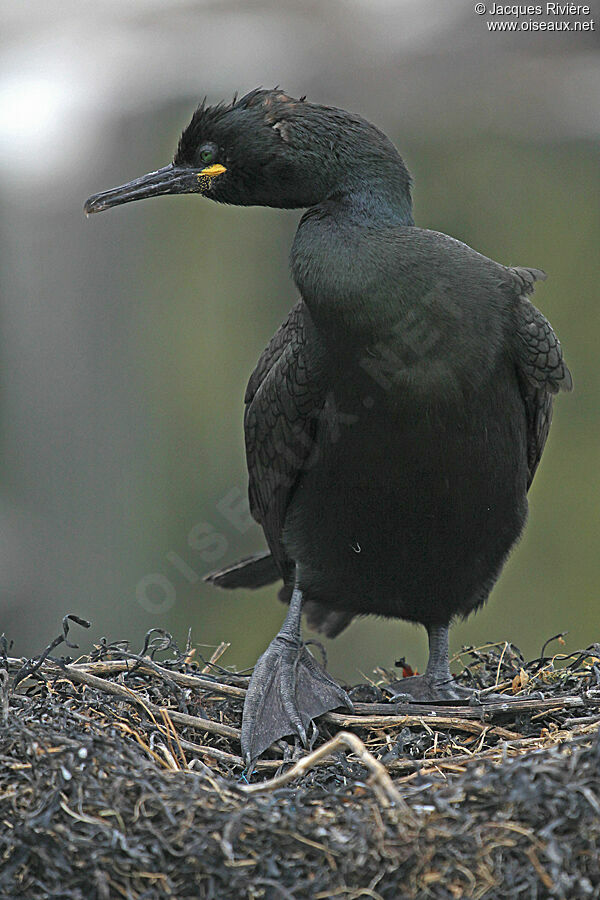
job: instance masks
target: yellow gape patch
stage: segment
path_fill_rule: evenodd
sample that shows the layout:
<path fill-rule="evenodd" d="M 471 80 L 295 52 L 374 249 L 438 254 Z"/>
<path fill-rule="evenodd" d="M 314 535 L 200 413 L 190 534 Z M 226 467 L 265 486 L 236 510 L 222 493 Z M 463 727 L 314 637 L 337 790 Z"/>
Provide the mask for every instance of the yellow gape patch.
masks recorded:
<path fill-rule="evenodd" d="M 203 188 L 208 188 L 210 184 L 211 179 L 224 173 L 228 170 L 222 165 L 217 163 L 209 166 L 203 169 L 197 174 L 197 178 Z"/>

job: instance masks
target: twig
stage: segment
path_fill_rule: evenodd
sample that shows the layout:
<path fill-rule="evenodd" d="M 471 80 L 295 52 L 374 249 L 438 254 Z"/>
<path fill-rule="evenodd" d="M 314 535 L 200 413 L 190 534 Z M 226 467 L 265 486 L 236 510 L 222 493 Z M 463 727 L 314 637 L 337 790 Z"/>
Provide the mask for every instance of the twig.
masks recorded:
<path fill-rule="evenodd" d="M 201 671 L 204 674 L 209 674 L 212 668 L 226 651 L 230 648 L 231 644 L 230 642 L 221 642 L 211 655 L 210 658 Z"/>
<path fill-rule="evenodd" d="M 476 722 L 458 717 L 411 715 L 386 715 L 360 716 L 336 713 L 328 713 L 323 717 L 327 721 L 342 728 L 382 728 L 412 726 L 417 726 L 429 728 L 439 728 L 446 727 L 478 735 L 485 731 L 489 734 L 508 740 L 518 739 L 519 735 L 515 733 L 499 727 L 490 728 L 487 724 Z"/>
<path fill-rule="evenodd" d="M 110 660 L 84 664 L 74 664 L 73 668 L 92 674 L 108 675 L 123 672 L 133 671 L 148 674 L 150 670 L 174 682 L 179 685 L 231 696 L 243 699 L 246 693 L 245 689 L 199 676 L 191 675 L 170 670 L 152 661 L 152 665 L 146 665 L 146 660 L 136 665 L 132 665 L 128 660 Z"/>
<path fill-rule="evenodd" d="M 505 700 L 476 705 L 462 704 L 464 705 L 403 703 L 392 704 L 386 703 L 354 703 L 355 713 L 365 715 L 390 715 L 392 709 L 395 716 L 408 715 L 426 717 L 449 717 L 457 719 L 491 719 L 514 713 L 520 713 L 557 708 L 575 708 L 585 706 L 590 700 L 575 695 L 541 699 L 532 697 L 511 698 L 507 696 Z"/>
<path fill-rule="evenodd" d="M 497 687 L 499 682 L 501 668 L 504 657 L 509 645 L 505 640 L 503 649 L 499 658 L 494 687 L 498 688 Z"/>
<path fill-rule="evenodd" d="M 176 730 L 169 712 L 166 708 L 161 708 L 160 712 L 166 729 L 166 736 L 169 743 L 169 748 L 172 756 L 175 758 L 174 749 L 172 745 L 173 740 L 177 746 L 181 762 L 177 764 L 177 767 L 181 769 L 188 769 L 188 764 L 180 742 L 179 736 Z"/>
<path fill-rule="evenodd" d="M 213 747 L 202 745 L 179 737 L 182 748 L 198 754 L 208 756 L 225 763 L 237 766 L 241 768 L 245 768 L 244 760 L 239 756 Z M 255 769 L 273 770 L 281 768 L 282 764 L 282 760 L 259 759 L 255 764 Z"/>
<path fill-rule="evenodd" d="M 373 776 L 371 780 L 375 791 L 382 806 L 388 807 L 393 805 L 401 809 L 408 815 L 412 817 L 412 813 L 395 786 L 384 765 L 377 760 L 367 749 L 364 743 L 355 735 L 348 732 L 342 731 L 326 743 L 298 761 L 286 772 L 268 781 L 252 785 L 239 786 L 244 794 L 256 794 L 279 789 L 297 778 L 301 777 L 308 771 L 316 766 L 325 758 L 343 748 L 347 748 L 357 756 L 362 764 L 370 770 Z"/>
<path fill-rule="evenodd" d="M 529 751 L 548 749 L 590 735 L 595 731 L 600 730 L 600 721 L 570 731 L 559 731 L 550 736 L 522 738 L 517 740 L 505 742 L 496 747 L 470 754 L 459 754 L 448 757 L 394 760 L 388 761 L 386 765 L 390 770 L 401 771 L 412 770 L 420 775 L 427 775 L 445 768 L 455 769 L 464 765 L 486 760 L 502 759 L 504 755 L 513 756 L 521 755 Z M 414 773 L 399 780 L 401 781 L 413 779 Z"/>
<path fill-rule="evenodd" d="M 45 662 L 46 666 L 55 671 L 66 675 L 74 681 L 87 685 L 119 697 L 127 702 L 134 703 L 151 715 L 162 716 L 162 707 L 140 697 L 135 691 L 77 669 L 70 665 L 61 666 L 57 663 Z M 234 738 L 239 741 L 240 737 L 240 730 L 223 724 L 206 719 L 181 713 L 170 709 L 169 714 L 173 722 L 190 726 L 202 731 Z"/>

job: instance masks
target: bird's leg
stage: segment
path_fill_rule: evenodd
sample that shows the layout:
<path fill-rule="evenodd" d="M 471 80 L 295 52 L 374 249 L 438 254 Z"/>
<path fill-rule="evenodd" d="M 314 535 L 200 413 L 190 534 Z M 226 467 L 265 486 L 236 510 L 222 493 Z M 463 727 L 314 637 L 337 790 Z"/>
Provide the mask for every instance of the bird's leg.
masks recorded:
<path fill-rule="evenodd" d="M 431 702 L 464 700 L 473 698 L 476 692 L 472 689 L 464 687 L 455 683 L 449 669 L 449 647 L 448 638 L 449 630 L 447 625 L 434 625 L 428 627 L 429 649 L 429 657 L 426 670 L 424 675 L 411 676 L 392 683 L 389 687 L 393 692 L 393 699 L 406 700 L 414 702 Z"/>
<path fill-rule="evenodd" d="M 285 735 L 297 734 L 305 747 L 309 745 L 307 732 L 313 719 L 327 711 L 343 705 L 352 709 L 352 704 L 347 694 L 326 672 L 305 647 L 301 637 L 302 591 L 295 586 L 290 602 L 288 613 L 279 632 L 256 664 L 248 688 L 244 705 L 241 735 L 242 754 L 248 767 L 274 742 Z"/>
<path fill-rule="evenodd" d="M 429 656 L 425 674 L 435 682 L 441 684 L 452 682 L 452 676 L 449 669 L 449 630 L 447 626 L 431 626 L 428 630 L 429 652 Z"/>

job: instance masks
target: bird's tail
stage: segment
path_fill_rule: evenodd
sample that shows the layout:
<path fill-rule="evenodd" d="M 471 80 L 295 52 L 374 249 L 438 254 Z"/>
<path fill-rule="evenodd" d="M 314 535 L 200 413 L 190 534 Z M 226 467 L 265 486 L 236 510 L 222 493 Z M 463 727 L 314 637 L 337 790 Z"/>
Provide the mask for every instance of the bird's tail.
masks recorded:
<path fill-rule="evenodd" d="M 247 588 L 256 589 L 270 584 L 278 580 L 282 577 L 271 554 L 267 551 L 242 559 L 235 563 L 224 568 L 210 573 L 204 577 L 204 581 L 208 582 L 225 589 Z"/>

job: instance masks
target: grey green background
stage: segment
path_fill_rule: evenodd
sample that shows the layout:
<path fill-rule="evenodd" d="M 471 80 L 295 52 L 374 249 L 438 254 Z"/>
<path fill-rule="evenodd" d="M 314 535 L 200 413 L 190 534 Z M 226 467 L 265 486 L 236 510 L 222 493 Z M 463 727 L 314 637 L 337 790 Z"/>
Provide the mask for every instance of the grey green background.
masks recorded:
<path fill-rule="evenodd" d="M 448 232 L 502 263 L 543 267 L 550 276 L 535 297 L 560 337 L 577 386 L 573 395 L 559 397 L 549 443 L 531 493 L 530 523 L 486 609 L 453 630 L 451 645 L 509 639 L 533 657 L 547 636 L 567 630 L 570 649 L 600 639 L 598 517 L 598 356 L 600 67 L 597 32 L 490 34 L 470 2 L 392 1 L 198 3 L 159 0 L 2 4 L 0 120 L 0 445 L 3 475 L 0 497 L 0 625 L 19 655 L 38 652 L 59 629 L 61 616 L 72 611 L 94 622 L 81 647 L 93 640 L 130 638 L 137 649 L 148 627 L 167 627 L 183 643 L 190 627 L 196 644 L 233 643 L 224 661 L 241 668 L 251 665 L 277 629 L 284 613 L 274 591 L 223 593 L 201 584 L 207 570 L 264 546 L 260 530 L 233 514 L 246 486 L 242 428 L 243 394 L 249 372 L 296 295 L 287 271 L 287 255 L 299 213 L 220 207 L 198 197 L 160 198 L 85 219 L 81 207 L 86 197 L 169 162 L 181 130 L 204 93 L 213 102 L 262 84 L 361 113 L 384 129 L 396 143 L 414 175 L 417 224 Z M 332 672 L 352 682 L 403 655 L 421 669 L 425 658 L 425 634 L 408 624 L 370 619 L 358 622 L 327 648 Z"/>

